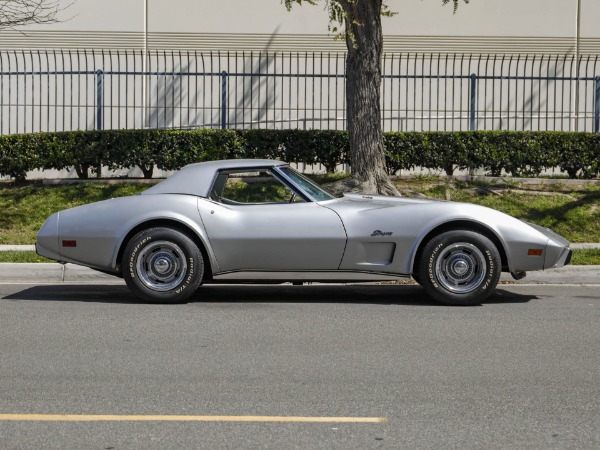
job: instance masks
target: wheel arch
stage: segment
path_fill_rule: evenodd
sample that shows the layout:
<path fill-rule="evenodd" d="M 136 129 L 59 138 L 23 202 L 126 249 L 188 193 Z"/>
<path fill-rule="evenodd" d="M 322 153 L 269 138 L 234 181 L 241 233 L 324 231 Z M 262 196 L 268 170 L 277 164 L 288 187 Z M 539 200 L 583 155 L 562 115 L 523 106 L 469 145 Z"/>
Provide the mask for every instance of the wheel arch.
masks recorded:
<path fill-rule="evenodd" d="M 185 234 L 197 245 L 201 252 L 205 262 L 204 279 L 212 279 L 212 262 L 209 256 L 207 247 L 204 241 L 197 231 L 185 223 L 172 219 L 163 219 L 152 219 L 140 223 L 130 230 L 121 242 L 116 257 L 116 270 L 118 275 L 122 277 L 122 272 L 121 261 L 126 247 L 130 240 L 139 232 L 148 229 L 162 227 L 176 230 Z"/>
<path fill-rule="evenodd" d="M 413 257 L 410 272 L 414 274 L 419 265 L 422 256 L 423 250 L 427 243 L 435 236 L 445 232 L 454 230 L 469 231 L 473 231 L 481 234 L 491 240 L 498 250 L 501 258 L 502 266 L 502 271 L 508 271 L 508 260 L 506 250 L 501 240 L 493 230 L 481 223 L 469 220 L 454 220 L 440 224 L 432 229 L 421 238 Z"/>

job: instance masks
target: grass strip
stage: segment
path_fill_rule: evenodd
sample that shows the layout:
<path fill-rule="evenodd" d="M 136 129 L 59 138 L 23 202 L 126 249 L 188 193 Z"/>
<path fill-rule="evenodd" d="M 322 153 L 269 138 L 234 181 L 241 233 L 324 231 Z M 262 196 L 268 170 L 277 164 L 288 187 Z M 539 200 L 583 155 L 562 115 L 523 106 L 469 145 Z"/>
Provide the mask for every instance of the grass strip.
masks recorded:
<path fill-rule="evenodd" d="M 54 261 L 41 256 L 37 255 L 35 251 L 0 251 L 0 263 L 43 263 L 54 262 Z"/>
<path fill-rule="evenodd" d="M 600 265 L 600 249 L 575 249 L 572 256 L 571 265 Z"/>
<path fill-rule="evenodd" d="M 494 185 L 490 184 L 459 182 L 442 178 L 423 177 L 422 179 L 398 180 L 395 185 L 408 196 L 421 195 L 431 198 L 478 204 L 496 209 L 513 216 L 551 229 L 571 242 L 600 242 L 600 186 L 587 186 L 576 189 L 559 185 L 539 185 L 535 187 L 513 184 Z M 149 187 L 135 182 L 115 185 L 109 185 L 93 183 L 47 186 L 36 181 L 22 185 L 0 185 L 0 244 L 33 244 L 37 232 L 48 216 L 55 212 L 79 205 L 117 197 L 138 194 Z M 319 181 L 331 181 L 325 177 L 318 177 Z M 256 190 L 260 186 L 248 186 Z"/>
<path fill-rule="evenodd" d="M 0 187 L 0 244 L 29 245 L 34 243 L 37 232 L 47 218 L 53 213 L 66 209 L 85 204 L 122 196 L 134 195 L 148 188 L 148 185 L 132 183 L 127 183 L 115 185 L 108 185 L 93 183 L 87 183 L 67 185 L 55 185 L 47 186 L 37 182 L 17 186 L 11 185 Z"/>

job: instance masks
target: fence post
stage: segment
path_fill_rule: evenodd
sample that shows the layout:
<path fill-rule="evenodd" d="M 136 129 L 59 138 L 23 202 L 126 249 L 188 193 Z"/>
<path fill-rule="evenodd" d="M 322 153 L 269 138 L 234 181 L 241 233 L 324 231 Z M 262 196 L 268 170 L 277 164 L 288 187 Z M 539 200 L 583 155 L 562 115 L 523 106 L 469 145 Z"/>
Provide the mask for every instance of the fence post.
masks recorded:
<path fill-rule="evenodd" d="M 594 119 L 594 133 L 600 133 L 600 77 L 595 77 L 595 98 Z"/>
<path fill-rule="evenodd" d="M 221 98 L 221 129 L 225 129 L 227 126 L 227 78 L 228 74 L 226 71 L 222 71 L 221 74 L 222 87 Z"/>
<path fill-rule="evenodd" d="M 470 76 L 470 110 L 469 112 L 470 116 L 469 131 L 476 131 L 476 97 L 477 75 L 473 73 Z"/>
<path fill-rule="evenodd" d="M 103 71 L 99 69 L 96 72 L 96 93 L 97 97 L 96 112 L 96 130 L 102 130 L 102 111 L 103 103 L 102 105 L 103 93 Z"/>

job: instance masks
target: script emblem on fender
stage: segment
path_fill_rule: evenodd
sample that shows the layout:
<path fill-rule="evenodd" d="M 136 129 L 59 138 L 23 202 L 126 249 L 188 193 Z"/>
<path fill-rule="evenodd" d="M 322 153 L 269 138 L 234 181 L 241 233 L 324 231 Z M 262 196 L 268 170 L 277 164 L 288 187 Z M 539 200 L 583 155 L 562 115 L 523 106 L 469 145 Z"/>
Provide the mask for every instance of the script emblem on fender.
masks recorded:
<path fill-rule="evenodd" d="M 371 235 L 371 237 L 377 237 L 390 236 L 394 233 L 390 232 L 384 232 L 379 230 L 375 230 Z"/>

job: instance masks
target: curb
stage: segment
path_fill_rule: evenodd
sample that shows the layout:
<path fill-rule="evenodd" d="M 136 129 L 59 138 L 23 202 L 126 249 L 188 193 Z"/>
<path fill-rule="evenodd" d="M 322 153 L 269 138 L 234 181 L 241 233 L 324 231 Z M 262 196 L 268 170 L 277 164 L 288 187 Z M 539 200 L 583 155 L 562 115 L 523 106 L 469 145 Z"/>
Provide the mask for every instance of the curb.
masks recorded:
<path fill-rule="evenodd" d="M 35 251 L 35 245 L 0 245 L 0 251 Z"/>
<path fill-rule="evenodd" d="M 571 244 L 568 246 L 572 249 L 600 249 L 600 243 L 577 243 L 573 244 Z"/>
<path fill-rule="evenodd" d="M 112 282 L 123 283 L 123 280 L 117 277 L 102 273 L 89 268 L 72 264 L 46 263 L 0 263 L 0 283 L 25 283 L 34 284 L 38 283 L 89 282 L 99 282 L 103 283 Z M 510 274 L 503 273 L 499 282 L 507 284 L 567 284 L 600 285 L 600 265 L 591 265 L 589 266 L 570 266 L 544 271 L 528 272 L 526 277 L 518 281 L 514 280 Z"/>
<path fill-rule="evenodd" d="M 46 263 L 0 263 L 0 282 L 7 283 L 15 282 L 19 283 L 28 282 L 32 284 L 41 283 L 84 282 L 96 281 L 97 282 L 117 281 L 122 282 L 120 278 L 113 276 L 85 267 L 72 264 Z"/>

